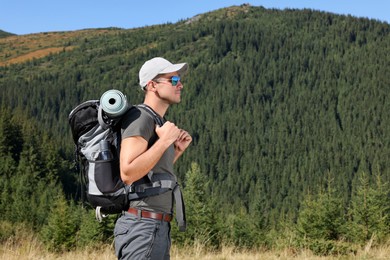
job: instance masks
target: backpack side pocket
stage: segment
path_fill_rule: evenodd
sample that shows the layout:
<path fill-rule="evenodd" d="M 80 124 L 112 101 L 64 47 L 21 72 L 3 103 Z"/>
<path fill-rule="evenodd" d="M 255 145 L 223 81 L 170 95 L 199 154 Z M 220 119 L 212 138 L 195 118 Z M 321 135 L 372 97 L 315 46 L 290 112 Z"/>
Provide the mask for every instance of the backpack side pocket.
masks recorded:
<path fill-rule="evenodd" d="M 97 189 L 103 194 L 108 193 L 112 193 L 118 190 L 123 187 L 123 183 L 120 178 L 119 173 L 119 160 L 98 160 L 93 163 L 94 173 L 93 171 L 94 181 Z"/>

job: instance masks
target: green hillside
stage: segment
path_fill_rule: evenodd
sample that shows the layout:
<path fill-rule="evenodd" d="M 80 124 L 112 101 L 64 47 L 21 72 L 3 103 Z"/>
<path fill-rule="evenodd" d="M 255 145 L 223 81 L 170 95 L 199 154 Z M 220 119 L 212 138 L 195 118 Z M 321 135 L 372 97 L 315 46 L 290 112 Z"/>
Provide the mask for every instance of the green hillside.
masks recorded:
<path fill-rule="evenodd" d="M 0 67 L 0 105 L 11 110 L 13 115 L 23 122 L 28 119 L 38 123 L 38 128 L 47 133 L 65 161 L 71 161 L 73 148 L 67 118 L 71 109 L 82 101 L 99 98 L 104 91 L 114 87 L 124 92 L 132 104 L 142 102 L 142 94 L 138 87 L 138 70 L 145 60 L 155 56 L 162 56 L 176 62 L 189 62 L 190 70 L 184 80 L 183 102 L 169 110 L 168 118 L 191 132 L 194 138 L 193 144 L 177 166 L 178 177 L 184 182 L 184 176 L 194 162 L 199 165 L 207 196 L 213 199 L 213 207 L 226 214 L 243 213 L 253 216 L 261 216 L 262 224 L 268 228 L 277 228 L 282 221 L 296 222 L 307 194 L 314 194 L 331 188 L 346 209 L 351 206 L 353 196 L 358 192 L 359 179 L 364 173 L 373 186 L 378 175 L 384 183 L 390 181 L 390 56 L 390 24 L 371 20 L 308 10 L 273 10 L 245 5 L 218 10 L 176 23 L 127 30 L 111 29 L 104 33 L 91 30 L 85 31 L 81 37 L 73 36 L 45 48 L 58 47 L 63 49 L 54 53 L 47 52 L 43 57 L 24 60 Z M 60 181 L 71 198 L 75 192 L 64 170 Z M 0 52 L 1 62 L 7 62 L 7 56 Z M 76 32 L 62 32 L 65 36 Z M 25 47 L 23 54 L 30 53 Z M 6 48 L 8 43 L 0 43 Z"/>

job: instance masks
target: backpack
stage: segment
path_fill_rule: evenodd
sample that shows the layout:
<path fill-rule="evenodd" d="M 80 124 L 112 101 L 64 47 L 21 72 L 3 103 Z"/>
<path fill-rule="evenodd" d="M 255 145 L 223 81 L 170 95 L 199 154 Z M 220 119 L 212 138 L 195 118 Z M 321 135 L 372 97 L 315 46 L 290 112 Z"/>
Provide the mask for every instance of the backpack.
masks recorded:
<path fill-rule="evenodd" d="M 81 103 L 72 110 L 69 115 L 69 122 L 75 147 L 75 161 L 78 166 L 82 183 L 82 192 L 81 190 L 82 201 L 85 193 L 88 202 L 96 210 L 96 219 L 100 221 L 109 214 L 117 214 L 128 209 L 129 201 L 136 200 L 149 196 L 161 194 L 169 190 L 173 191 L 174 196 L 176 203 L 176 217 L 180 226 L 185 227 L 185 219 L 184 204 L 181 192 L 178 183 L 171 178 L 170 174 L 166 173 L 154 174 L 150 172 L 144 177 L 131 185 L 125 185 L 120 178 L 119 156 L 120 152 L 122 118 L 132 109 L 143 109 L 153 116 L 155 123 L 161 126 L 164 123 L 158 115 L 150 108 L 146 105 L 142 104 L 133 106 L 128 103 L 125 95 L 117 90 L 109 90 L 103 94 L 99 100 L 91 100 Z"/>

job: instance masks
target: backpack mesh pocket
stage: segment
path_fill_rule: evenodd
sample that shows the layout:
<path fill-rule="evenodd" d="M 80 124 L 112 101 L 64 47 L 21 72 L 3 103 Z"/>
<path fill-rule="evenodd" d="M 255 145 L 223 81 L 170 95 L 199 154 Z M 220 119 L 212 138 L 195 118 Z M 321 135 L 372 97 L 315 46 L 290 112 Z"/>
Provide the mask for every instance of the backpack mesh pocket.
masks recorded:
<path fill-rule="evenodd" d="M 94 179 L 89 179 L 90 184 L 90 188 L 89 192 L 90 194 L 99 195 L 107 193 L 112 193 L 117 191 L 124 186 L 124 185 L 120 178 L 119 174 L 119 164 L 118 160 L 99 160 L 95 161 L 89 161 L 89 171 L 94 171 L 88 173 L 88 177 L 92 177 L 92 175 Z"/>

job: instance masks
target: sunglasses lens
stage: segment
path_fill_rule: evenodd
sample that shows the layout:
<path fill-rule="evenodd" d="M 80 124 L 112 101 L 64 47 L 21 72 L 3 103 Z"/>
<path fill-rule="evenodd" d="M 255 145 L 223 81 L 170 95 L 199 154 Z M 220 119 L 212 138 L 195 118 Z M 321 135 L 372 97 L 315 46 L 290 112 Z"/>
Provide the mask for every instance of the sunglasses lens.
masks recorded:
<path fill-rule="evenodd" d="M 173 76 L 171 79 L 172 86 L 176 86 L 180 80 L 180 77 L 178 76 Z"/>

